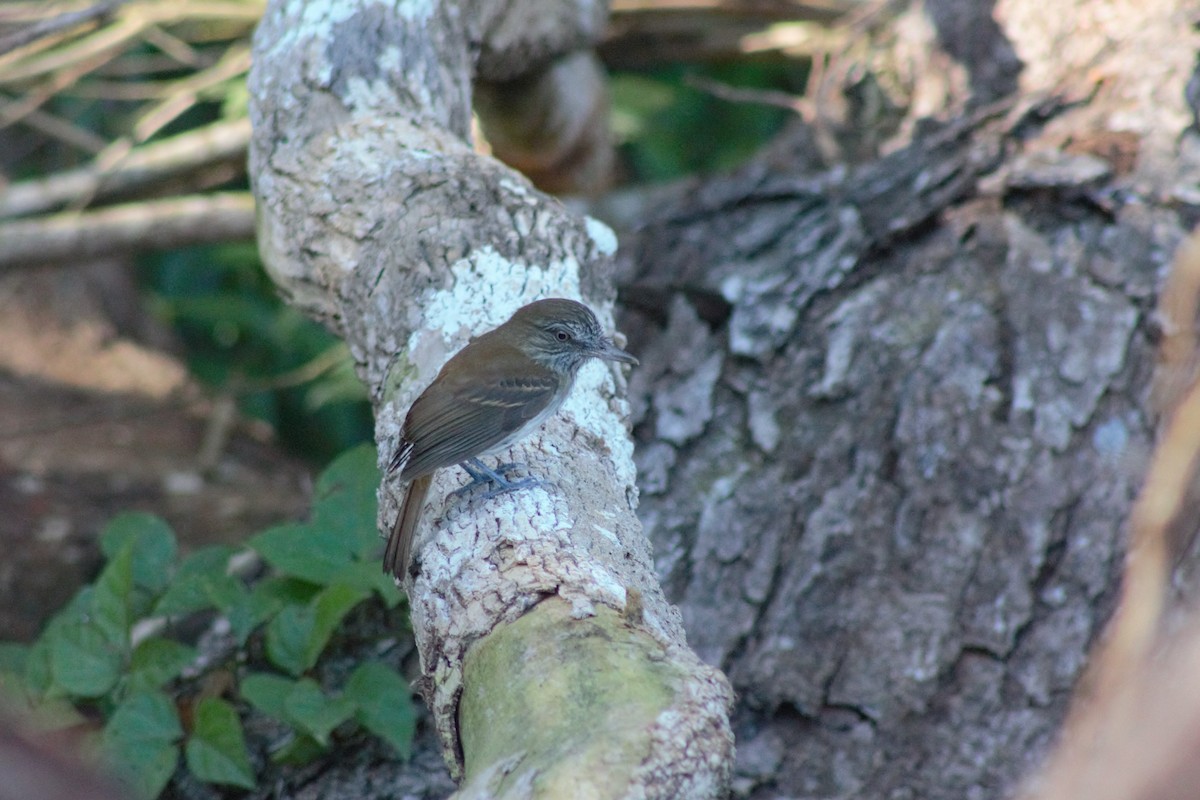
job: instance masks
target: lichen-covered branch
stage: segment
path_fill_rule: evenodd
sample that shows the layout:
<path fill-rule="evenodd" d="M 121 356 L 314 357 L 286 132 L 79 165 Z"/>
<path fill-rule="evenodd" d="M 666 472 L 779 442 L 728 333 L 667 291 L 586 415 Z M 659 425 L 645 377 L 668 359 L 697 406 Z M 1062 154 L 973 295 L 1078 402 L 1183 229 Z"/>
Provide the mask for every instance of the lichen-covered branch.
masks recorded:
<path fill-rule="evenodd" d="M 344 335 L 375 401 L 381 464 L 390 457 L 407 406 L 468 337 L 502 322 L 520 305 L 545 295 L 583 298 L 610 321 L 612 232 L 598 222 L 573 216 L 515 172 L 475 152 L 469 143 L 471 82 L 479 53 L 493 79 L 520 75 L 521 58 L 544 60 L 593 38 L 604 8 L 581 0 L 574 3 L 272 2 L 256 35 L 252 93 L 251 171 L 259 207 L 259 244 L 268 270 L 292 300 Z M 518 681 L 481 654 L 503 647 L 535 647 L 529 638 L 546 625 L 561 635 L 586 637 L 619 614 L 629 632 L 631 661 L 661 664 L 645 675 L 653 733 L 596 732 L 616 739 L 602 772 L 576 775 L 597 797 L 678 796 L 679 786 L 702 786 L 706 797 L 721 793 L 732 759 L 727 682 L 687 649 L 678 613 L 661 594 L 635 512 L 636 495 L 621 376 L 596 363 L 585 369 L 562 412 L 508 455 L 549 480 L 547 487 L 484 500 L 446 496 L 463 478 L 452 468 L 436 475 L 414 555 L 420 569 L 407 585 L 426 692 L 451 769 L 468 787 L 489 786 L 489 796 L 555 796 L 535 730 L 525 729 L 502 764 L 481 756 L 475 745 L 489 736 L 481 716 L 459 712 L 463 693 L 500 706 L 518 690 Z M 567 680 L 602 669 L 580 647 L 555 664 L 546 659 L 522 662 L 523 668 Z M 579 694 L 534 695 L 547 721 L 578 719 Z M 396 515 L 396 484 L 381 488 L 381 524 Z M 622 703 L 621 686 L 601 681 L 600 706 Z M 563 739 L 550 760 L 587 764 Z"/>

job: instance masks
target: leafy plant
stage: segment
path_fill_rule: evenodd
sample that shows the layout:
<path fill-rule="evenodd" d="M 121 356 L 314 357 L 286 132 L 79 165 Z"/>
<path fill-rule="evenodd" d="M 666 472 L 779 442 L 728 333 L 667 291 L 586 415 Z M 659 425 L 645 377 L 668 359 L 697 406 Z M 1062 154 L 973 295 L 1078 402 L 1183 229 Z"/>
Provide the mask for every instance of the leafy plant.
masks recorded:
<path fill-rule="evenodd" d="M 804 63 L 783 61 L 778 63 L 747 63 L 672 65 L 636 72 L 615 72 L 611 77 L 612 127 L 633 182 L 671 180 L 697 173 L 709 173 L 734 167 L 746 160 L 778 133 L 792 112 L 773 104 L 742 102 L 734 104 L 696 86 L 696 79 L 712 81 L 741 90 L 767 90 L 780 94 L 803 95 L 808 72 Z"/>
<path fill-rule="evenodd" d="M 101 546 L 107 561 L 95 583 L 82 589 L 29 647 L 0 643 L 0 688 L 25 697 L 33 706 L 64 706 L 105 720 L 99 742 L 117 769 L 145 798 L 159 795 L 177 768 L 182 754 L 188 771 L 203 782 L 253 788 L 255 775 L 241 720 L 252 708 L 289 726 L 293 736 L 272 758 L 289 762 L 308 760 L 330 746 L 335 730 L 351 722 L 377 735 L 407 757 L 413 733 L 414 714 L 405 680 L 379 660 L 361 663 L 336 692 L 311 674 L 340 624 L 351 611 L 372 597 L 392 609 L 400 600 L 399 593 L 378 567 L 374 493 L 378 480 L 373 448 L 364 445 L 341 456 L 318 478 L 311 521 L 274 527 L 251 538 L 248 545 L 272 569 L 252 584 L 229 571 L 238 549 L 226 546 L 205 548 L 179 560 L 175 535 L 163 520 L 145 513 L 122 513 L 102 533 Z M 236 691 L 227 698 L 201 688 L 196 649 L 169 636 L 169 621 L 197 613 L 219 614 L 227 620 L 239 652 L 206 670 L 239 672 Z M 238 669 L 262 651 L 267 663 Z"/>
<path fill-rule="evenodd" d="M 154 314 L 173 328 L 183 345 L 189 371 L 205 384 L 237 397 L 242 411 L 270 423 L 291 448 L 323 461 L 348 448 L 371 440 L 372 418 L 365 388 L 357 378 L 347 347 L 320 325 L 280 301 L 274 284 L 265 272 L 253 243 L 187 248 L 145 257 L 141 265 L 141 279 Z"/>

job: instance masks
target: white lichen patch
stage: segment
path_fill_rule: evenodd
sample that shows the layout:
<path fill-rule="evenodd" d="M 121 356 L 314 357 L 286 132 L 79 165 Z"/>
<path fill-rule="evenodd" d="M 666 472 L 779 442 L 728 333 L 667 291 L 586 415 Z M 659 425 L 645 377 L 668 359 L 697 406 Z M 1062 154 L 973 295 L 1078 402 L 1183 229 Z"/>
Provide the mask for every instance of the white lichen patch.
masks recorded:
<path fill-rule="evenodd" d="M 625 400 L 616 401 L 617 392 L 610 365 L 606 362 L 592 361 L 583 367 L 578 375 L 574 389 L 563 404 L 560 413 L 568 415 L 579 427 L 583 428 L 607 444 L 612 453 L 612 462 L 616 470 L 616 480 L 621 486 L 634 485 L 636 472 L 633 462 L 633 444 L 626 428 L 625 420 L 628 414 L 628 404 Z M 595 400 L 597 395 L 615 399 L 612 404 L 598 404 Z M 613 403 L 618 407 L 614 414 Z"/>
<path fill-rule="evenodd" d="M 504 544 L 520 547 L 525 542 L 536 539 L 551 540 L 570 531 L 575 524 L 560 492 L 551 485 L 536 486 L 488 498 L 480 496 L 453 497 L 448 494 L 468 482 L 462 470 L 454 469 L 441 472 L 431 489 L 430 497 L 435 498 L 426 510 L 428 519 L 444 508 L 444 514 L 435 526 L 436 545 L 442 558 L 430 559 L 429 580 L 436 583 L 440 580 L 452 580 L 463 591 L 462 576 L 471 572 L 481 562 L 478 541 L 483 529 L 494 528 L 498 535 L 492 537 L 496 546 Z M 516 448 L 511 455 L 521 459 L 520 448 Z"/>
<path fill-rule="evenodd" d="M 286 57 L 294 59 L 302 40 L 317 43 L 327 41 L 334 26 L 342 22 L 362 10 L 362 6 L 341 0 L 285 0 L 271 16 L 281 22 L 277 27 L 278 37 L 269 49 L 265 49 L 255 57 L 268 63 Z M 333 66 L 325 59 L 313 59 L 318 68 L 317 78 L 324 84 L 328 83 Z"/>
<path fill-rule="evenodd" d="M 574 259 L 561 259 L 544 268 L 508 259 L 490 246 L 478 249 L 451 265 L 450 272 L 453 279 L 447 289 L 430 293 L 424 304 L 425 324 L 410 337 L 408 344 L 409 359 L 431 378 L 450 356 L 464 345 L 470 337 L 494 328 L 508 319 L 516 309 L 532 301 L 547 297 L 580 297 L 580 266 Z M 487 294 L 480 294 L 480 287 L 487 287 Z M 438 340 L 435 345 L 429 341 L 431 337 Z"/>
<path fill-rule="evenodd" d="M 355 114 L 374 113 L 379 109 L 387 109 L 394 108 L 400 105 L 397 94 L 388 81 L 379 78 L 368 80 L 360 76 L 351 76 L 346 84 L 346 89 L 343 100 L 349 109 Z"/>
<path fill-rule="evenodd" d="M 625 606 L 627 595 L 626 587 L 609 571 L 603 568 L 599 562 L 589 562 L 589 576 L 592 583 L 602 594 L 607 596 L 610 605 L 617 609 Z"/>
<path fill-rule="evenodd" d="M 531 204 L 536 204 L 537 200 L 531 193 L 523 182 L 512 178 L 505 177 L 498 180 L 498 186 L 510 194 L 528 200 Z"/>
<path fill-rule="evenodd" d="M 593 524 L 593 530 L 600 534 L 614 544 L 620 544 L 620 541 L 614 532 L 604 527 L 597 524 Z M 610 513 L 602 512 L 604 516 L 612 516 Z"/>
<path fill-rule="evenodd" d="M 470 330 L 481 332 L 501 324 L 519 307 L 540 297 L 547 286 L 549 276 L 539 267 L 508 259 L 490 246 L 478 249 L 451 265 L 450 272 L 454 279 L 448 290 L 431 294 L 425 305 L 426 327 L 443 330 Z M 577 294 L 579 285 L 578 265 L 574 264 L 572 270 L 562 271 L 555 277 L 566 278 L 567 285 L 561 290 Z M 480 296 L 480 287 L 487 287 L 487 296 Z"/>
<path fill-rule="evenodd" d="M 399 15 L 415 22 L 423 22 L 431 18 L 437 6 L 436 0 L 397 0 L 394 4 L 395 11 Z"/>
<path fill-rule="evenodd" d="M 596 252 L 601 256 L 610 257 L 616 253 L 618 246 L 618 240 L 614 231 L 606 224 L 590 216 L 585 216 L 586 230 L 594 245 Z"/>

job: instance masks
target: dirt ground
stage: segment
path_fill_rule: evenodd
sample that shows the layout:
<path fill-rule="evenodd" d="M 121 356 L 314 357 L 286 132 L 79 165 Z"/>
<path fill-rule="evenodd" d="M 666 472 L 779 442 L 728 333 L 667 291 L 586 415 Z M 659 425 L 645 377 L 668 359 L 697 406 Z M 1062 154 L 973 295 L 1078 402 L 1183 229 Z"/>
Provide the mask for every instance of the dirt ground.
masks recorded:
<path fill-rule="evenodd" d="M 159 513 L 174 527 L 184 551 L 215 542 L 235 542 L 273 523 L 305 515 L 311 485 L 312 467 L 280 450 L 265 425 L 238 419 L 214 458 L 202 461 L 201 453 L 216 405 L 191 379 L 172 350 L 171 336 L 144 313 L 127 264 L 107 263 L 19 270 L 0 276 L 0 547 L 0 639 L 28 640 L 100 567 L 97 537 L 107 520 L 126 509 Z"/>

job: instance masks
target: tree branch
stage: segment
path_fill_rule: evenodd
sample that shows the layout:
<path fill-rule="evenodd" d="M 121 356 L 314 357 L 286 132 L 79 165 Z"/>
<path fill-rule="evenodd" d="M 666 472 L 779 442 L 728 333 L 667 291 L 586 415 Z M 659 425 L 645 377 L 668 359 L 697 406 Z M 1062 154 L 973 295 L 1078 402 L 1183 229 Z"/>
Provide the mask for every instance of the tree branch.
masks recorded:
<path fill-rule="evenodd" d="M 135 149 L 117 163 L 110 165 L 99 159 L 85 167 L 10 185 L 0 195 L 0 217 L 16 217 L 50 210 L 85 196 L 97 200 L 150 187 L 176 177 L 216 164 L 243 160 L 250 137 L 250 124 L 247 118 L 215 124 Z"/>
<path fill-rule="evenodd" d="M 254 201 L 248 193 L 221 193 L 108 207 L 100 210 L 80 213 L 65 213 L 0 224 L 0 270 L 26 265 L 71 262 L 121 253 L 138 252 L 250 238 L 254 233 Z"/>
<path fill-rule="evenodd" d="M 260 247 L 267 270 L 296 302 L 344 336 L 374 397 L 381 465 L 391 457 L 407 406 L 469 336 L 501 323 L 520 305 L 545 296 L 580 297 L 611 321 L 611 260 L 616 237 L 598 221 L 575 217 L 517 173 L 474 152 L 469 143 L 471 78 L 476 69 L 492 80 L 507 80 L 599 36 L 605 16 L 602 3 L 524 1 L 470 5 L 347 3 L 305 6 L 272 2 L 257 32 L 251 81 L 251 170 L 260 213 Z M 688 650 L 678 613 L 661 593 L 635 511 L 636 494 L 621 375 L 595 363 L 584 369 L 563 411 L 505 456 L 552 480 L 549 488 L 486 499 L 446 497 L 462 478 L 455 469 L 436 475 L 413 556 L 419 573 L 407 584 L 425 691 L 451 772 L 463 780 L 465 796 L 560 796 L 548 772 L 572 776 L 575 796 L 717 797 L 725 792 L 732 759 L 728 682 Z M 514 653 L 536 653 L 543 631 L 598 642 L 623 630 L 625 665 L 637 666 L 647 701 L 638 730 L 577 728 L 621 715 L 630 685 L 606 677 L 586 645 L 521 660 L 521 681 L 508 668 L 488 668 Z M 476 701 L 496 709 L 531 703 L 540 725 L 520 727 L 497 749 Z M 381 527 L 390 527 L 400 486 L 388 479 L 381 491 Z M 587 676 L 598 693 L 526 691 L 539 683 L 570 686 Z M 561 731 L 576 727 L 574 735 L 547 741 L 538 728 Z"/>

